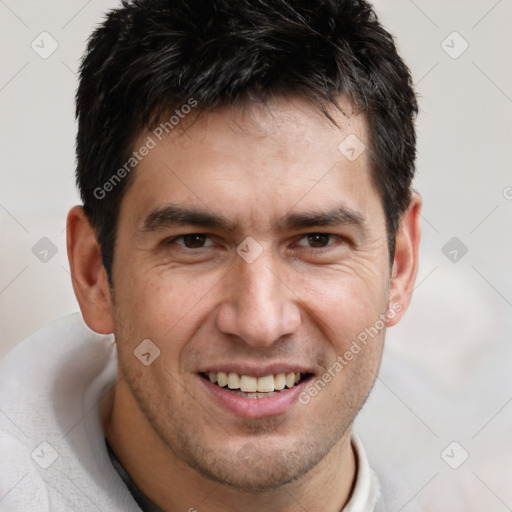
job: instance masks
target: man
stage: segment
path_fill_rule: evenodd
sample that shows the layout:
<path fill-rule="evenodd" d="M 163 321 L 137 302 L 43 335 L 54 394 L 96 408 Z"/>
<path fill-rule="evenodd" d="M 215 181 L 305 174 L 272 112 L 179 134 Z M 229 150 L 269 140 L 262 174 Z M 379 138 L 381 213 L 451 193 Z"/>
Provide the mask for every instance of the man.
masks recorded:
<path fill-rule="evenodd" d="M 398 322 L 409 304 L 418 264 L 420 197 L 410 189 L 414 171 L 416 101 L 409 72 L 369 5 L 364 1 L 262 2 L 137 0 L 114 10 L 92 36 L 82 65 L 77 100 L 77 179 L 84 203 L 68 213 L 68 252 L 73 284 L 85 324 L 96 333 L 115 337 L 101 339 L 72 322 L 56 325 L 50 342 L 37 335 L 20 346 L 5 362 L 2 403 L 6 403 L 3 438 L 8 510 L 36 510 L 295 511 L 380 511 L 379 483 L 351 426 L 372 388 L 379 368 L 386 328 Z M 29 380 L 19 380 L 20 366 Z"/>

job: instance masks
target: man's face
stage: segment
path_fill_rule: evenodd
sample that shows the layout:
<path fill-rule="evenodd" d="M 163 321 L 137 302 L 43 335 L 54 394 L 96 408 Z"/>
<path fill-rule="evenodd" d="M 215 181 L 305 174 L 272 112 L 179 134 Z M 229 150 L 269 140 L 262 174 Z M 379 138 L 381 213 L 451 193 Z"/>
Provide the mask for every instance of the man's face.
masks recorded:
<path fill-rule="evenodd" d="M 120 209 L 113 268 L 115 333 L 122 375 L 118 391 L 143 414 L 148 423 L 179 459 L 209 478 L 243 489 L 271 489 L 293 480 L 315 466 L 349 434 L 351 424 L 370 391 L 378 371 L 384 336 L 383 328 L 342 368 L 320 392 L 305 404 L 298 396 L 325 374 L 365 328 L 372 328 L 388 307 L 390 277 L 385 218 L 380 198 L 372 183 L 367 150 L 353 161 L 340 152 L 338 146 L 350 133 L 369 144 L 363 116 L 346 117 L 334 112 L 339 129 L 302 99 L 281 99 L 272 101 L 269 109 L 256 105 L 243 109 L 229 108 L 201 116 L 182 133 L 177 130 L 155 146 L 137 167 Z M 255 378 L 300 371 L 304 378 L 298 385 L 257 398 L 223 388 L 206 378 L 210 372 L 218 378 L 217 372 L 243 374 L 245 386 L 255 386 Z M 160 349 L 160 356 L 146 367 L 133 352 L 147 338 Z M 171 219 L 184 218 L 182 209 L 203 212 L 182 224 Z M 281 377 L 260 380 L 261 385 L 279 385 Z M 141 147 L 151 133 L 147 131 L 134 146 Z M 335 222 L 322 214 L 343 212 Z"/>

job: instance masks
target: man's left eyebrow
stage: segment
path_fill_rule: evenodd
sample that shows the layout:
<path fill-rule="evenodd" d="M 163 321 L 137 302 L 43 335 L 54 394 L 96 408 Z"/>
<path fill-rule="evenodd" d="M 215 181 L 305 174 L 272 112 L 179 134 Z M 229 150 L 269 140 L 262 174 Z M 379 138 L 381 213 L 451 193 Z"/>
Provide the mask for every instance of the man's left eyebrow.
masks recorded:
<path fill-rule="evenodd" d="M 179 225 L 193 225 L 204 228 L 214 228 L 223 229 L 227 231 L 234 231 L 236 227 L 234 223 L 229 219 L 222 215 L 193 207 L 187 207 L 179 205 L 168 205 L 151 212 L 145 219 L 141 228 L 142 232 L 151 232 Z"/>
<path fill-rule="evenodd" d="M 295 212 L 289 213 L 280 220 L 279 225 L 286 230 L 297 230 L 311 228 L 319 226 L 324 226 L 351 225 L 360 229 L 364 230 L 367 224 L 366 217 L 360 212 L 344 206 L 340 206 L 331 210 L 322 212 Z"/>

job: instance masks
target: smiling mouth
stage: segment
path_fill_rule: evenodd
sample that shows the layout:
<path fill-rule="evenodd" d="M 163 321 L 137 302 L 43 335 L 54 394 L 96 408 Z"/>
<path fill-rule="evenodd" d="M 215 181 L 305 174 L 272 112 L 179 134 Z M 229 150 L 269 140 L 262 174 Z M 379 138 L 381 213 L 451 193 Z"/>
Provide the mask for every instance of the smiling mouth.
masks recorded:
<path fill-rule="evenodd" d="M 236 373 L 216 372 L 200 373 L 200 376 L 204 378 L 216 385 L 239 396 L 256 399 L 275 396 L 282 392 L 292 388 L 312 377 L 312 373 L 301 373 L 297 372 L 281 373 L 259 377 L 244 375 L 240 375 Z"/>

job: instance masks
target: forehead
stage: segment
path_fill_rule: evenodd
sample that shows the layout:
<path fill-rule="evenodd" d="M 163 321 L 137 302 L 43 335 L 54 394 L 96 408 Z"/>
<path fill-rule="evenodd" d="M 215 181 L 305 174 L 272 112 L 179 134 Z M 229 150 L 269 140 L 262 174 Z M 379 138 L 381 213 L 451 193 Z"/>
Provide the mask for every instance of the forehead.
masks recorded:
<path fill-rule="evenodd" d="M 336 110 L 330 111 L 338 127 L 308 102 L 298 98 L 289 99 L 279 98 L 265 105 L 255 103 L 245 107 L 230 107 L 179 119 L 182 125 L 162 137 L 161 130 L 144 132 L 135 145 L 135 150 L 150 140 L 152 148 L 140 161 L 133 172 L 132 181 L 122 202 L 120 216 L 139 226 L 155 208 L 178 203 L 214 211 L 241 222 L 263 225 L 277 225 L 277 219 L 293 210 L 333 207 L 342 202 L 350 210 L 372 213 L 380 202 L 372 183 L 366 123 L 363 115 L 345 115 Z M 341 102 L 343 111 L 350 114 L 350 104 Z"/>

